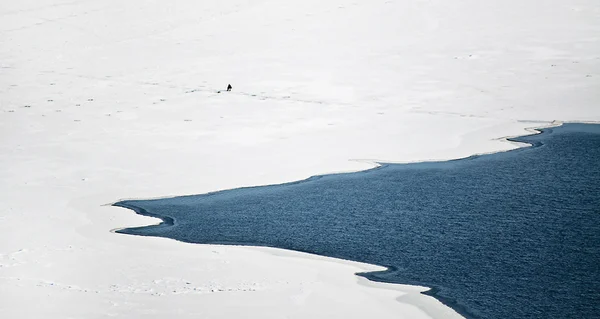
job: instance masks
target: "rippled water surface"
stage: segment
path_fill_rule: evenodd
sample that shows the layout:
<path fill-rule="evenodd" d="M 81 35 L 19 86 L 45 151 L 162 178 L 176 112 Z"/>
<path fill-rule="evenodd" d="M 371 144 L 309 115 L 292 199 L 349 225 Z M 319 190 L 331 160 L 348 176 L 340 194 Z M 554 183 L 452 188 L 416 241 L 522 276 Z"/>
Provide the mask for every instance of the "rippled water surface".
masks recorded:
<path fill-rule="evenodd" d="M 125 229 L 121 233 L 167 237 L 193 243 L 223 243 L 272 246 L 388 266 L 390 271 L 364 275 L 372 280 L 429 286 L 434 288 L 430 293 L 465 316 L 473 318 L 600 318 L 600 125 L 568 124 L 558 128 L 547 129 L 541 134 L 517 139 L 535 146 L 514 151 L 445 162 L 385 165 L 365 172 L 319 176 L 304 181 L 280 185 L 238 189 L 202 195 L 153 200 L 120 202 L 115 205 L 135 209 L 139 213 L 162 217 L 165 223 L 158 226 Z"/>

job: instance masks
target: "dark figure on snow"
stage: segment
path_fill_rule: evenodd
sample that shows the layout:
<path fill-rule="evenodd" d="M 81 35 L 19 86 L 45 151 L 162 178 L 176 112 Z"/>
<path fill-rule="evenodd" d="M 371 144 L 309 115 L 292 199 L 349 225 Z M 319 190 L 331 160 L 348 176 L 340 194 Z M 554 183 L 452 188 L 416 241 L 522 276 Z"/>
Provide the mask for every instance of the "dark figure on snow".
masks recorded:
<path fill-rule="evenodd" d="M 232 88 L 231 84 L 228 84 L 227 89 L 227 91 L 231 91 L 232 89 Z"/>

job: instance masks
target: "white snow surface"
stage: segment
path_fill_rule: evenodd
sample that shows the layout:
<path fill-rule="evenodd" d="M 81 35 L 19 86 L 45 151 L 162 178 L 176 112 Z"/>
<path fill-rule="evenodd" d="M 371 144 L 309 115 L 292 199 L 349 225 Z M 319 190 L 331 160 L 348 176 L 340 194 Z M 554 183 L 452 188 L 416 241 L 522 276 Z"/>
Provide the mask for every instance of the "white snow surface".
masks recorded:
<path fill-rule="evenodd" d="M 501 138 L 525 134 L 527 128 L 548 125 L 554 121 L 600 121 L 600 2 L 596 0 L 368 0 L 286 0 L 158 1 L 154 0 L 3 0 L 0 7 L 0 317 L 5 318 L 241 318 L 449 318 L 461 316 L 432 298 L 419 293 L 427 288 L 373 283 L 352 274 L 381 267 L 277 249 L 187 244 L 167 239 L 112 234 L 111 229 L 157 223 L 156 219 L 137 216 L 131 211 L 106 205 L 122 199 L 163 197 L 298 180 L 317 174 L 362 170 L 374 166 L 373 161 L 398 162 L 450 159 L 520 147 Z M 217 93 L 231 83 L 234 91 Z"/>

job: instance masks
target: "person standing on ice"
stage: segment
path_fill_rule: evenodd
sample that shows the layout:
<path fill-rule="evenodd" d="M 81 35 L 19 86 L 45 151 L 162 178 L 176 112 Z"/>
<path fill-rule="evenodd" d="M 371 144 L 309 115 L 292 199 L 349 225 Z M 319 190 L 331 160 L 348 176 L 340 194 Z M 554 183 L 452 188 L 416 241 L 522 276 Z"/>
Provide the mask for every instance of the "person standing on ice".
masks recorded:
<path fill-rule="evenodd" d="M 232 88 L 231 84 L 228 84 L 227 89 L 227 91 L 231 91 L 232 89 Z"/>

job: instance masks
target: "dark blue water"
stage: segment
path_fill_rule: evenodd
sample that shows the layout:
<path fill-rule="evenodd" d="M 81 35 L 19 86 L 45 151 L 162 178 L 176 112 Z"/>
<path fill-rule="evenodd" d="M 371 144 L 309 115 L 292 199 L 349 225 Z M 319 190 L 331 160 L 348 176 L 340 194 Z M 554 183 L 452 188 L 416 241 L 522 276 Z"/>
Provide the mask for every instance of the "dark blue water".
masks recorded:
<path fill-rule="evenodd" d="M 238 189 L 201 195 L 155 200 L 119 202 L 115 205 L 135 209 L 138 213 L 163 217 L 162 225 L 127 229 L 121 233 L 167 237 L 194 243 L 222 243 L 272 246 L 388 266 L 390 271 L 363 274 L 372 280 L 434 287 L 429 293 L 469 318 L 600 318 L 600 125 L 569 124 L 558 128 L 544 130 L 542 134 L 517 139 L 534 145 L 514 151 L 445 162 L 393 165 L 387 165 L 365 172 L 319 176 L 303 181 L 281 185 Z"/>

